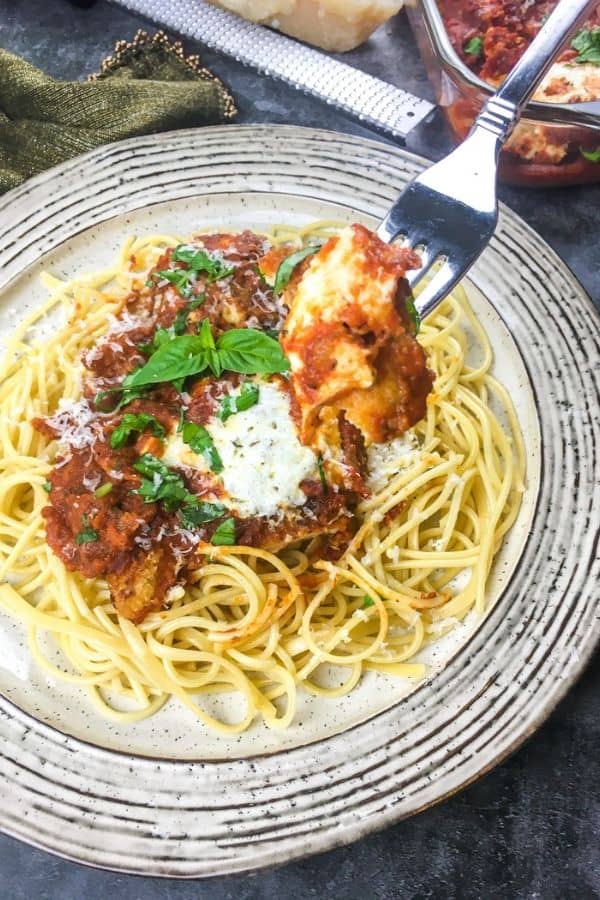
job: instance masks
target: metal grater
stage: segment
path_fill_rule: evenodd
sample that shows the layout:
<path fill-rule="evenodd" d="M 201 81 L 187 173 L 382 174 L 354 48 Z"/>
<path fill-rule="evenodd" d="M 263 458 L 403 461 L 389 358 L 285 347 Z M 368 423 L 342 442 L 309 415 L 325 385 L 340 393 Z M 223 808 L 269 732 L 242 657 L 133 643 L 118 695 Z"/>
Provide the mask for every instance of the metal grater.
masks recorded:
<path fill-rule="evenodd" d="M 404 138 L 435 109 L 432 104 L 396 87 L 266 27 L 254 24 L 201 0 L 112 0 L 120 5 L 168 29 L 196 40 L 214 50 L 227 54 L 267 75 L 281 80 L 340 109 L 366 123 L 399 138 Z"/>

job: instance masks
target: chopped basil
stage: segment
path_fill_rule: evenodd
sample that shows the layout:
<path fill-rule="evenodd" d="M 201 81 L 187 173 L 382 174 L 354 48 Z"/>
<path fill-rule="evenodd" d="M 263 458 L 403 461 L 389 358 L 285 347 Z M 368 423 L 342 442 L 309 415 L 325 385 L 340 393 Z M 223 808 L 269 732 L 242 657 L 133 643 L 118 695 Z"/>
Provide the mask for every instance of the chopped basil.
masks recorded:
<path fill-rule="evenodd" d="M 463 49 L 465 53 L 473 56 L 478 57 L 481 55 L 483 48 L 483 38 L 480 36 L 475 36 L 465 43 Z"/>
<path fill-rule="evenodd" d="M 594 163 L 600 163 L 600 147 L 599 147 L 592 151 L 589 151 L 582 148 L 581 147 L 580 151 L 583 157 L 587 160 Z"/>
<path fill-rule="evenodd" d="M 228 518 L 221 523 L 211 537 L 211 544 L 216 545 L 234 545 L 236 538 L 236 526 L 234 518 Z"/>
<path fill-rule="evenodd" d="M 77 534 L 75 539 L 78 546 L 86 543 L 96 542 L 98 539 L 98 532 L 89 526 L 89 518 L 85 513 L 82 517 L 82 530 Z"/>
<path fill-rule="evenodd" d="M 195 502 L 195 497 L 186 488 L 182 478 L 179 474 L 165 465 L 162 461 L 151 454 L 145 452 L 134 464 L 134 470 L 143 476 L 140 487 L 133 492 L 141 496 L 146 503 L 162 501 L 168 509 L 175 510 L 187 502 Z"/>
<path fill-rule="evenodd" d="M 219 411 L 217 413 L 217 417 L 224 423 L 229 417 L 238 412 L 245 411 L 258 403 L 259 397 L 259 387 L 255 384 L 246 382 L 242 385 L 240 393 L 237 396 L 227 395 L 221 399 Z"/>
<path fill-rule="evenodd" d="M 112 398 L 115 393 L 122 392 L 121 398 L 117 404 L 111 411 L 116 412 L 134 400 L 145 395 L 145 388 L 135 389 L 129 389 L 119 386 L 120 387 L 111 388 L 107 390 L 99 391 L 94 398 L 94 404 L 104 412 L 102 405 L 108 396 Z"/>
<path fill-rule="evenodd" d="M 113 484 L 110 482 L 106 482 L 95 490 L 94 493 L 95 497 L 100 498 L 107 496 L 111 492 L 113 488 Z"/>
<path fill-rule="evenodd" d="M 121 387 L 127 392 L 147 386 L 180 379 L 200 374 L 210 367 L 216 376 L 224 369 L 245 374 L 270 374 L 289 370 L 289 363 L 282 351 L 278 341 L 255 329 L 232 329 L 223 333 L 215 343 L 208 320 L 204 319 L 199 334 L 186 334 L 172 338 L 157 349 L 143 366 L 126 376 Z"/>
<path fill-rule="evenodd" d="M 186 411 L 185 407 L 181 407 L 180 409 L 177 429 L 177 433 L 180 433 L 182 431 L 184 424 Z"/>
<path fill-rule="evenodd" d="M 123 447 L 134 433 L 141 433 L 149 428 L 156 437 L 164 438 L 165 434 L 165 429 L 157 420 L 153 415 L 144 413 L 136 414 L 127 413 L 112 433 L 110 439 L 110 444 L 113 449 L 118 449 Z"/>
<path fill-rule="evenodd" d="M 221 504 L 211 503 L 198 500 L 195 504 L 189 503 L 184 505 L 179 511 L 179 516 L 184 526 L 190 529 L 209 522 L 213 521 L 226 513 L 226 507 Z"/>
<path fill-rule="evenodd" d="M 314 254 L 321 249 L 319 245 L 307 245 L 291 254 L 283 260 L 278 267 L 273 287 L 274 294 L 279 294 L 288 284 L 297 265 L 310 255 Z"/>
<path fill-rule="evenodd" d="M 192 289 L 190 281 L 195 281 L 195 274 L 193 270 L 176 268 L 173 269 L 160 270 L 155 273 L 154 278 L 158 278 L 167 281 L 173 285 L 181 296 L 185 298 L 192 298 Z"/>
<path fill-rule="evenodd" d="M 190 312 L 202 305 L 205 301 L 205 294 L 201 292 L 195 299 L 190 301 L 185 307 L 178 311 L 175 318 L 172 327 L 174 335 L 179 335 L 184 333 L 186 329 Z"/>
<path fill-rule="evenodd" d="M 143 476 L 140 487 L 134 492 L 141 496 L 148 503 L 161 501 L 169 511 L 177 511 L 184 527 L 189 528 L 212 521 L 224 515 L 227 509 L 222 505 L 210 503 L 202 500 L 187 490 L 181 476 L 158 459 L 150 454 L 144 454 L 134 465 L 134 469 Z"/>
<path fill-rule="evenodd" d="M 412 294 L 409 294 L 406 299 L 406 307 L 409 318 L 413 325 L 415 335 L 419 334 L 421 323 L 421 319 L 416 307 L 414 298 Z"/>
<path fill-rule="evenodd" d="M 371 596 L 366 594 L 363 598 L 363 605 L 362 603 L 363 608 L 368 608 L 374 606 L 375 602 Z"/>
<path fill-rule="evenodd" d="M 163 279 L 173 284 L 180 295 L 187 299 L 193 296 L 192 285 L 197 280 L 197 276 L 202 273 L 207 281 L 211 283 L 231 275 L 235 271 L 234 267 L 229 267 L 219 258 L 210 256 L 205 250 L 195 248 L 184 245 L 178 245 L 172 253 L 172 262 L 184 262 L 188 268 L 182 268 L 177 266 L 155 272 L 151 277 L 154 282 L 158 279 Z"/>
<path fill-rule="evenodd" d="M 571 45 L 574 49 L 578 51 L 578 55 L 573 62 L 578 63 L 590 63 L 600 65 L 600 28 L 596 28 L 592 30 L 586 29 L 580 30 L 572 40 Z"/>
<path fill-rule="evenodd" d="M 42 485 L 43 490 L 48 493 L 52 492 L 52 486 L 51 482 L 47 481 L 44 481 Z"/>
<path fill-rule="evenodd" d="M 205 274 L 208 281 L 213 282 L 229 276 L 235 271 L 235 267 L 226 265 L 222 260 L 217 257 L 211 257 L 204 249 L 198 249 L 184 245 L 180 245 L 175 248 L 172 257 L 173 262 L 182 262 L 186 263 L 192 272 Z"/>
<path fill-rule="evenodd" d="M 207 429 L 202 426 L 192 422 L 188 422 L 183 425 L 182 434 L 183 441 L 190 446 L 193 451 L 206 459 L 212 471 L 218 474 L 223 471 L 223 464 L 220 456 Z"/>
<path fill-rule="evenodd" d="M 323 462 L 323 457 L 319 454 L 317 461 L 318 470 L 321 483 L 324 492 L 327 492 L 328 488 L 328 484 L 326 478 Z"/>

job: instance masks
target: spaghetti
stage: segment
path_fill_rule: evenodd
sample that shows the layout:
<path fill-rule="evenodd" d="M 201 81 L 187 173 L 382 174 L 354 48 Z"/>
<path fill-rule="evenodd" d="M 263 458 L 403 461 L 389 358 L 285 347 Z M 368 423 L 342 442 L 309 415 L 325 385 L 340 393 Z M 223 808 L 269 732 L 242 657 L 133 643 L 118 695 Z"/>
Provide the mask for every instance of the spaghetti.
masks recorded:
<path fill-rule="evenodd" d="M 164 250 L 181 242 L 173 235 L 158 235 L 126 241 L 114 268 L 64 282 L 48 274 L 42 276 L 51 298 L 11 336 L 0 377 L 0 607 L 26 625 L 32 657 L 53 678 L 82 686 L 104 716 L 129 724 L 153 714 L 173 696 L 208 726 L 226 734 L 245 730 L 258 718 L 270 727 L 285 728 L 293 722 L 298 688 L 326 698 L 351 692 L 367 669 L 405 678 L 422 678 L 426 667 L 413 659 L 423 646 L 445 634 L 472 609 L 484 612 L 486 585 L 493 559 L 518 513 L 525 472 L 525 456 L 517 418 L 506 390 L 490 375 L 493 351 L 461 288 L 457 289 L 423 324 L 419 338 L 435 376 L 434 392 L 428 396 L 426 416 L 406 436 L 369 447 L 369 493 L 355 510 L 359 525 L 342 557 L 334 561 L 315 556 L 316 540 L 299 541 L 277 552 L 250 546 L 212 546 L 185 583 L 170 590 L 167 607 L 149 613 L 138 625 L 118 614 L 105 581 L 68 571 L 47 545 L 42 510 L 49 500 L 46 490 L 58 446 L 33 428 L 31 420 L 55 414 L 60 402 L 79 400 L 82 354 L 96 345 L 132 290 L 140 287 Z M 272 244 L 301 244 L 309 237 L 327 237 L 334 229 L 331 223 L 317 223 L 303 230 L 280 226 L 267 236 Z M 246 712 L 235 723 L 211 713 L 210 695 L 235 691 L 244 697 Z M 28 335 L 60 312 L 67 321 L 47 340 L 29 340 Z"/>

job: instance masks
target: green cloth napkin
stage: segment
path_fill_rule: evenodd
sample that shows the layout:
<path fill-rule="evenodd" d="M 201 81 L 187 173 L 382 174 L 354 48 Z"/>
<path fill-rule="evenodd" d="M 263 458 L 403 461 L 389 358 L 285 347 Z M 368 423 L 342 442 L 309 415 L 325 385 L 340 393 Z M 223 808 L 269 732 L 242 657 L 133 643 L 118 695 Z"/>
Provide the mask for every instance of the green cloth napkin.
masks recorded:
<path fill-rule="evenodd" d="M 29 177 L 69 158 L 105 143 L 152 132 L 226 122 L 236 115 L 234 100 L 222 83 L 201 65 L 197 56 L 185 57 L 180 44 L 172 44 L 161 31 L 152 38 L 140 31 L 132 43 L 118 42 L 113 56 L 104 61 L 101 72 L 85 82 L 66 82 L 53 79 L 19 57 L 0 49 L 0 194 L 18 185 Z"/>

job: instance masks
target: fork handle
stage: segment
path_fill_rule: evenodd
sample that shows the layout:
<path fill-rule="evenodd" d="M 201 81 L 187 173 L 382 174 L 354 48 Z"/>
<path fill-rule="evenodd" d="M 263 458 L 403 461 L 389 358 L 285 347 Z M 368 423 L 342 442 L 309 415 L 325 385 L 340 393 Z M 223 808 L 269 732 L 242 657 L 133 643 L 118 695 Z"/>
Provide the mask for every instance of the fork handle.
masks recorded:
<path fill-rule="evenodd" d="M 511 71 L 499 89 L 487 102 L 473 125 L 473 130 L 479 127 L 491 132 L 503 143 L 508 139 L 523 110 L 525 105 L 548 70 L 561 46 L 598 4 L 598 0 L 561 0 L 516 65 Z"/>

